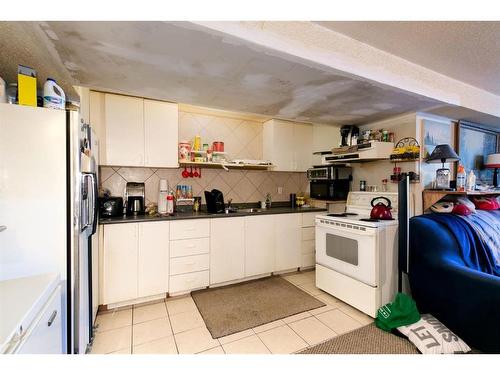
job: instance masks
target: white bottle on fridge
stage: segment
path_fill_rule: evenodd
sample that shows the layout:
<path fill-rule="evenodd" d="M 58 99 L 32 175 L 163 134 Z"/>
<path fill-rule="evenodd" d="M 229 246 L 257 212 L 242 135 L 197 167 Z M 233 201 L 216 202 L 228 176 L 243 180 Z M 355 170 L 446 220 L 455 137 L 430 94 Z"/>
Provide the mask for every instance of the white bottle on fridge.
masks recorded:
<path fill-rule="evenodd" d="M 167 205 L 168 185 L 167 180 L 163 179 L 160 179 L 159 187 L 158 208 L 158 213 L 161 214 L 166 214 L 167 212 Z"/>

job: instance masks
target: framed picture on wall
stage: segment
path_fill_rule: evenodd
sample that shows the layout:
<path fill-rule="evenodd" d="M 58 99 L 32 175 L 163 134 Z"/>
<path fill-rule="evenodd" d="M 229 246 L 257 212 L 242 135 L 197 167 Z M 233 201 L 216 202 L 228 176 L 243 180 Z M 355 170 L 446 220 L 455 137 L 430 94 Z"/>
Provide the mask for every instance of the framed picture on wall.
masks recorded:
<path fill-rule="evenodd" d="M 456 124 L 451 121 L 443 121 L 425 118 L 423 118 L 421 131 L 422 159 L 425 161 L 421 163 L 421 181 L 425 189 L 434 188 L 433 184 L 435 180 L 436 173 L 436 169 L 441 168 L 441 164 L 429 164 L 425 162 L 436 146 L 442 144 L 448 144 L 453 147 L 455 143 L 455 132 Z M 450 163 L 445 163 L 445 168 L 451 169 L 453 174 L 454 166 Z"/>
<path fill-rule="evenodd" d="M 458 129 L 458 153 L 461 159 L 460 162 L 465 168 L 467 174 L 471 170 L 473 170 L 478 182 L 482 182 L 487 184 L 491 184 L 493 179 L 493 169 L 484 169 L 484 163 L 488 154 L 499 152 L 500 146 L 500 133 L 477 125 L 460 121 Z"/>

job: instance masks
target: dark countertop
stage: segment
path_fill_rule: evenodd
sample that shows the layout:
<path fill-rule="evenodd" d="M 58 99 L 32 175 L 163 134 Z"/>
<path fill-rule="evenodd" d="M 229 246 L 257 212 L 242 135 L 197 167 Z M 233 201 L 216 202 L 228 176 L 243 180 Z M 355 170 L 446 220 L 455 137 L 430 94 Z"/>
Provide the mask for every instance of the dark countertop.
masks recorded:
<path fill-rule="evenodd" d="M 210 214 L 205 211 L 196 212 L 176 213 L 170 216 L 148 215 L 126 216 L 122 216 L 110 218 L 99 218 L 99 224 L 111 224 L 156 221 L 175 220 L 200 219 L 218 218 L 229 217 L 253 216 L 258 215 L 282 214 L 293 213 L 321 212 L 327 209 L 310 207 L 308 208 L 293 208 L 289 207 L 272 207 L 268 209 L 263 209 L 256 212 L 249 212 L 241 211 L 232 213 Z"/>

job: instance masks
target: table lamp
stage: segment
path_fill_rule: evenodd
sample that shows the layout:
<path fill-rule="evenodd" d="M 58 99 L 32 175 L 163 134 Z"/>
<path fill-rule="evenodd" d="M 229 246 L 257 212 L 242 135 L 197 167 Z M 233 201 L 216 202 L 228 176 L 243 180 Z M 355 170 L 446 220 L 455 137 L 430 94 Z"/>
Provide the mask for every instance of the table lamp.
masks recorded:
<path fill-rule="evenodd" d="M 426 161 L 429 163 L 442 163 L 442 167 L 436 171 L 436 189 L 450 189 L 450 171 L 448 168 L 444 168 L 444 163 L 457 161 L 461 159 L 459 157 L 455 152 L 450 145 L 446 144 L 437 145 L 431 154 Z"/>
<path fill-rule="evenodd" d="M 500 153 L 494 153 L 496 154 L 491 154 L 487 156 L 487 159 L 485 164 L 485 168 L 489 168 L 494 169 L 493 180 L 493 185 L 496 189 L 497 188 L 499 187 L 498 182 L 498 170 L 500 167 Z"/>

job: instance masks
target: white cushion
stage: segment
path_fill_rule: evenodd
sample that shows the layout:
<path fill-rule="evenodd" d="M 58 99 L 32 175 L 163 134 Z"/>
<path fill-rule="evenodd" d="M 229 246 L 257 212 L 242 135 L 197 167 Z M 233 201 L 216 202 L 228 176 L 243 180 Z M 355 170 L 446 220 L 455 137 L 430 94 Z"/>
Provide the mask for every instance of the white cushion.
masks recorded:
<path fill-rule="evenodd" d="M 407 326 L 398 327 L 398 330 L 408 338 L 418 349 L 422 354 L 442 354 L 465 353 L 471 350 L 469 346 L 455 334 L 434 317 L 429 314 L 423 314 L 418 322 Z"/>

